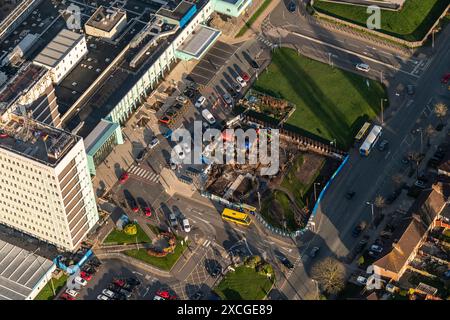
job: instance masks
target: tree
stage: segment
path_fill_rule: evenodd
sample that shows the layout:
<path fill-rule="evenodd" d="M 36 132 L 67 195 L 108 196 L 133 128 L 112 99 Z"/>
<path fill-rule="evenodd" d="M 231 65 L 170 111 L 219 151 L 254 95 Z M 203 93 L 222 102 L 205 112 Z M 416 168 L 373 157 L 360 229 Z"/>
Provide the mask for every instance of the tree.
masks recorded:
<path fill-rule="evenodd" d="M 385 200 L 383 196 L 379 195 L 375 198 L 374 203 L 375 207 L 377 207 L 380 211 L 380 213 L 383 208 L 384 208 L 386 203 L 385 204 Z"/>
<path fill-rule="evenodd" d="M 404 176 L 402 174 L 398 173 L 392 176 L 392 180 L 396 188 L 398 188 L 403 185 L 404 181 Z"/>
<path fill-rule="evenodd" d="M 124 227 L 124 233 L 131 236 L 137 234 L 137 228 L 136 224 L 129 224 Z"/>
<path fill-rule="evenodd" d="M 430 147 L 431 145 L 431 141 L 430 141 L 432 137 L 436 134 L 436 130 L 430 123 L 425 130 L 426 135 L 427 139 L 427 146 Z"/>
<path fill-rule="evenodd" d="M 245 264 L 246 266 L 251 268 L 255 268 L 260 264 L 262 260 L 260 256 L 254 255 L 255 256 L 251 256 L 246 259 Z"/>
<path fill-rule="evenodd" d="M 340 292 L 344 287 L 345 283 L 345 269 L 344 265 L 337 260 L 330 257 L 328 257 L 320 261 L 315 264 L 312 269 L 312 277 L 317 281 L 321 288 L 321 289 L 330 294 L 336 294 Z"/>
<path fill-rule="evenodd" d="M 437 103 L 434 107 L 434 112 L 436 116 L 440 119 L 442 125 L 443 123 L 443 119 L 447 114 L 448 108 L 445 104 L 441 102 L 442 103 Z"/>

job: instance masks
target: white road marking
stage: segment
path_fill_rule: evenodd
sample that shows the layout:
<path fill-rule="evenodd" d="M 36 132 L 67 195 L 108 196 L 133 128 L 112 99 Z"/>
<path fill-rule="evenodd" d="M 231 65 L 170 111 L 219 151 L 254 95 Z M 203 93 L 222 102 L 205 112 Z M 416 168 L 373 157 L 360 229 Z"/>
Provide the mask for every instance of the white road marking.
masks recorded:
<path fill-rule="evenodd" d="M 391 151 L 390 151 L 386 154 L 385 159 L 386 160 L 387 160 L 391 153 Z"/>

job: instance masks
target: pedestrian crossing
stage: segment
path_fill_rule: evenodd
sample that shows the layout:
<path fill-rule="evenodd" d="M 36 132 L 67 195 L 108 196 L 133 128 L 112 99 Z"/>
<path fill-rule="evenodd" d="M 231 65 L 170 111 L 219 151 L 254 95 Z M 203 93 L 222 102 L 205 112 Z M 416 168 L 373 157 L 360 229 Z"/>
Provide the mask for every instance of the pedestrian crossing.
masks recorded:
<path fill-rule="evenodd" d="M 129 173 L 135 175 L 151 182 L 155 183 L 159 181 L 159 175 L 158 175 L 151 171 L 143 168 L 141 168 L 135 165 L 132 165 L 129 170 Z"/>
<path fill-rule="evenodd" d="M 273 49 L 278 47 L 278 45 L 273 43 L 265 38 L 261 35 L 258 35 L 257 37 L 258 41 L 262 42 L 263 43 L 270 48 L 272 48 Z"/>

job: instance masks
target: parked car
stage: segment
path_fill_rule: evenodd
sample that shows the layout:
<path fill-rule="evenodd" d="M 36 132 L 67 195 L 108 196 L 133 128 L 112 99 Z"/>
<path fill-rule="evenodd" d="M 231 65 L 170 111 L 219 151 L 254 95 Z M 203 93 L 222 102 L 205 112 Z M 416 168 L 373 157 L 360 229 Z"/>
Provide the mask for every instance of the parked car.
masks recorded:
<path fill-rule="evenodd" d="M 229 94 L 225 94 L 222 96 L 226 104 L 231 105 L 232 105 L 233 101 L 232 98 Z"/>
<path fill-rule="evenodd" d="M 150 208 L 149 207 L 145 207 L 144 209 L 144 213 L 146 217 L 151 217 L 152 213 Z"/>
<path fill-rule="evenodd" d="M 370 247 L 370 251 L 376 252 L 377 253 L 381 253 L 383 251 L 383 247 L 379 245 L 375 244 Z"/>
<path fill-rule="evenodd" d="M 255 69 L 259 69 L 260 68 L 259 64 L 254 60 L 252 58 L 249 62 L 251 66 Z"/>
<path fill-rule="evenodd" d="M 176 217 L 174 213 L 170 213 L 169 218 L 169 223 L 171 227 L 176 228 L 177 228 L 178 224 L 177 218 Z"/>
<path fill-rule="evenodd" d="M 92 275 L 84 271 L 81 271 L 80 273 L 80 277 L 87 281 L 90 281 L 92 279 Z"/>
<path fill-rule="evenodd" d="M 407 85 L 407 94 L 409 95 L 413 95 L 415 92 L 414 86 L 412 85 Z"/>
<path fill-rule="evenodd" d="M 361 239 L 355 249 L 357 254 L 361 253 L 364 249 L 366 246 L 368 242 L 368 237 Z"/>
<path fill-rule="evenodd" d="M 64 294 L 61 294 L 60 299 L 63 300 L 75 300 L 75 297 L 72 296 L 66 293 L 62 293 Z"/>
<path fill-rule="evenodd" d="M 113 298 L 114 296 L 114 292 L 110 290 L 106 289 L 105 288 L 102 292 L 102 294 L 108 297 L 109 298 Z"/>
<path fill-rule="evenodd" d="M 127 172 L 123 172 L 120 177 L 119 179 L 119 183 L 121 184 L 125 183 L 128 179 L 129 178 L 129 174 Z"/>
<path fill-rule="evenodd" d="M 155 148 L 160 142 L 158 138 L 154 137 L 148 145 L 148 148 L 151 149 Z"/>
<path fill-rule="evenodd" d="M 78 284 L 82 286 L 86 286 L 87 285 L 87 281 L 84 279 L 78 276 L 76 277 L 75 277 L 73 281 Z"/>
<path fill-rule="evenodd" d="M 214 117 L 208 109 L 203 109 L 202 111 L 202 115 L 208 122 L 208 123 L 212 125 L 215 124 L 216 121 Z"/>
<path fill-rule="evenodd" d="M 250 81 L 250 77 L 247 73 L 243 72 L 241 74 L 242 79 L 246 82 L 248 83 Z"/>
<path fill-rule="evenodd" d="M 379 151 L 384 151 L 386 148 L 387 150 L 387 148 L 389 144 L 388 140 L 383 140 L 379 143 L 378 147 Z"/>
<path fill-rule="evenodd" d="M 198 291 L 192 295 L 191 300 L 200 300 L 204 297 L 204 293 L 202 291 Z"/>
<path fill-rule="evenodd" d="M 359 284 L 364 285 L 366 285 L 367 281 L 367 278 L 366 278 L 362 276 L 358 276 L 356 280 Z"/>
<path fill-rule="evenodd" d="M 190 221 L 186 218 L 187 219 L 183 219 L 182 222 L 184 231 L 188 233 L 189 231 L 190 233 L 191 228 L 189 222 Z"/>
<path fill-rule="evenodd" d="M 188 99 L 183 95 L 178 96 L 176 97 L 176 101 L 181 103 L 183 104 L 187 103 Z"/>
<path fill-rule="evenodd" d="M 312 258 L 316 257 L 316 256 L 320 249 L 320 248 L 316 246 L 312 248 L 309 254 L 310 257 Z"/>
<path fill-rule="evenodd" d="M 364 231 L 367 226 L 367 223 L 364 221 L 363 221 L 356 225 L 352 231 L 352 236 L 356 238 L 357 237 Z"/>
<path fill-rule="evenodd" d="M 222 272 L 222 266 L 218 263 L 214 264 L 210 269 L 211 269 L 210 271 L 210 275 L 215 278 L 221 274 Z"/>
<path fill-rule="evenodd" d="M 67 294 L 74 298 L 78 296 L 79 292 L 73 289 L 66 289 L 65 292 Z"/>
<path fill-rule="evenodd" d="M 134 277 L 131 277 L 127 279 L 126 282 L 130 284 L 132 286 L 139 286 L 141 283 L 138 279 Z"/>
<path fill-rule="evenodd" d="M 364 72 L 369 72 L 370 70 L 370 66 L 367 64 L 363 63 L 359 63 L 356 65 L 356 69 Z"/>
<path fill-rule="evenodd" d="M 109 300 L 111 299 L 106 296 L 102 294 L 101 294 L 97 296 L 97 300 Z"/>
<path fill-rule="evenodd" d="M 237 76 L 236 79 L 236 80 L 242 88 L 246 87 L 247 86 L 247 82 L 245 81 L 244 80 L 241 76 Z"/>
<path fill-rule="evenodd" d="M 424 181 L 422 180 L 415 180 L 417 181 L 413 184 L 416 186 L 422 189 L 424 189 L 426 186 Z"/>
<path fill-rule="evenodd" d="M 200 96 L 197 100 L 195 104 L 195 107 L 198 108 L 202 107 L 205 103 L 206 102 L 206 98 L 204 96 Z"/>
<path fill-rule="evenodd" d="M 234 90 L 238 93 L 240 93 L 242 88 L 242 86 L 238 83 L 234 83 L 233 86 Z"/>
<path fill-rule="evenodd" d="M 450 78 L 450 73 L 446 73 L 448 74 L 444 74 L 441 79 L 441 83 L 446 84 L 449 82 Z"/>
<path fill-rule="evenodd" d="M 117 285 L 119 287 L 123 287 L 125 284 L 126 283 L 125 280 L 121 279 L 114 279 L 113 282 L 113 284 Z"/>

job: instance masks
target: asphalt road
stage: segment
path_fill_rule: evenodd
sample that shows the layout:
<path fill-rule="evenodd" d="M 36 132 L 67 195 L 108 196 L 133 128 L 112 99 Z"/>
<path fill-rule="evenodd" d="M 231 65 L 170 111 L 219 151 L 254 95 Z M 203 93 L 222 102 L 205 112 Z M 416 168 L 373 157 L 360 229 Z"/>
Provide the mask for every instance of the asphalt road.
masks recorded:
<path fill-rule="evenodd" d="M 385 112 L 383 138 L 390 141 L 390 152 L 384 154 L 375 149 L 367 158 L 361 158 L 355 149 L 350 150 L 349 161 L 328 190 L 319 207 L 316 219 L 316 234 L 308 233 L 300 246 L 301 259 L 298 266 L 280 288 L 287 299 L 304 299 L 309 294 L 317 290 L 316 284 L 311 280 L 309 272 L 313 262 L 306 253 L 314 246 L 319 246 L 321 250 L 317 258 L 332 256 L 342 259 L 350 252 L 357 242 L 351 235 L 352 228 L 362 220 L 371 221 L 371 209 L 365 202 L 373 201 L 376 196 L 383 193 L 391 184 L 391 176 L 402 169 L 401 158 L 409 151 L 418 148 L 420 139 L 418 135 L 411 134 L 412 129 L 425 128 L 425 123 L 435 123 L 430 105 L 440 100 L 448 105 L 450 98 L 447 89 L 440 84 L 440 76 L 450 69 L 450 42 L 443 41 L 445 35 L 441 35 L 437 42 L 434 56 L 430 56 L 430 49 L 422 49 L 411 59 L 400 58 L 397 53 L 389 52 L 384 48 L 370 47 L 366 44 L 341 34 L 333 34 L 326 30 L 320 30 L 315 26 L 310 26 L 299 15 L 290 19 L 286 18 L 289 14 L 282 3 L 270 14 L 270 22 L 285 25 L 296 33 L 287 34 L 281 31 L 278 40 L 282 44 L 296 45 L 302 53 L 327 63 L 330 51 L 332 61 L 335 66 L 354 71 L 354 65 L 359 59 L 371 65 L 372 69 L 368 76 L 375 78 L 383 72 L 383 81 L 388 85 L 390 108 Z M 408 96 L 403 93 L 396 95 L 399 84 L 415 84 L 416 92 L 414 96 Z M 356 196 L 350 202 L 344 195 L 350 190 L 357 190 Z M 321 43 L 316 40 L 332 44 L 332 46 Z M 271 41 L 275 42 L 277 38 L 272 36 Z M 274 34 L 273 28 L 268 34 Z M 447 36 L 450 31 L 447 27 Z"/>

